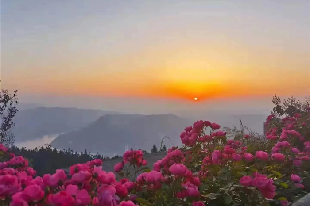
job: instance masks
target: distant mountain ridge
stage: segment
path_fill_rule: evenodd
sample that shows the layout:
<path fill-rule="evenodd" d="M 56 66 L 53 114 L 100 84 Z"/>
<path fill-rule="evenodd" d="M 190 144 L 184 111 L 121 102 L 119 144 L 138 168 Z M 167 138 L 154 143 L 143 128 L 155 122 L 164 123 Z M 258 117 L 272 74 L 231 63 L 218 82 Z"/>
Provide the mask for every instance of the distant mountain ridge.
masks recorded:
<path fill-rule="evenodd" d="M 75 130 L 79 129 L 95 121 L 102 116 L 106 114 L 118 114 L 118 112 L 110 111 L 95 110 L 85 109 L 72 108 L 56 107 L 36 107 L 38 108 L 33 108 L 19 111 L 16 116 L 14 120 L 15 126 L 12 131 L 15 136 L 15 141 L 23 141 L 30 140 L 43 137 L 45 135 L 52 135 L 69 132 Z"/>
<path fill-rule="evenodd" d="M 54 147 L 60 149 L 67 149 L 69 148 L 79 152 L 86 150 L 89 152 L 98 152 L 105 155 L 113 155 L 114 153 L 121 154 L 123 153 L 126 145 L 134 149 L 144 149 L 149 150 L 155 143 L 158 147 L 160 145 L 161 139 L 165 135 L 170 137 L 172 141 L 166 140 L 165 144 L 169 147 L 180 144 L 180 140 L 179 136 L 183 128 L 193 123 L 188 120 L 172 114 L 145 115 L 127 114 L 107 114 L 105 115 L 89 125 L 81 129 L 58 136 L 51 144 Z"/>

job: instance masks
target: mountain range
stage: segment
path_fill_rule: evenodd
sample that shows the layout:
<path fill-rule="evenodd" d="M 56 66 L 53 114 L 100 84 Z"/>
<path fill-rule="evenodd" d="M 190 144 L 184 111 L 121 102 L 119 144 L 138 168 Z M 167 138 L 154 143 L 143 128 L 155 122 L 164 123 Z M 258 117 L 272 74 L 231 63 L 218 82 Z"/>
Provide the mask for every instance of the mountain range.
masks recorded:
<path fill-rule="evenodd" d="M 181 144 L 179 136 L 185 127 L 200 119 L 218 123 L 224 127 L 231 127 L 235 126 L 238 128 L 241 120 L 244 125 L 259 133 L 263 133 L 263 122 L 266 118 L 267 114 L 243 114 L 239 115 L 220 113 L 201 112 L 191 113 L 187 116 L 180 114 L 176 115 L 172 114 L 151 114 L 147 115 L 137 114 L 123 114 L 119 112 L 73 108 L 51 107 L 35 107 L 35 105 L 27 105 L 29 109 L 25 108 L 19 111 L 14 119 L 15 123 L 13 130 L 16 142 L 21 142 L 41 138 L 46 135 L 60 135 L 50 144 L 57 149 L 71 149 L 78 152 L 87 151 L 93 153 L 99 153 L 107 155 L 119 154 L 123 154 L 126 144 L 130 148 L 137 149 L 141 149 L 149 151 L 154 144 L 160 146 L 161 140 L 165 135 L 171 139 L 165 139 L 164 144 L 168 147 Z"/>
<path fill-rule="evenodd" d="M 71 132 L 58 136 L 51 144 L 54 148 L 65 149 L 69 148 L 79 152 L 86 150 L 89 152 L 98 152 L 105 155 L 113 155 L 114 153 L 123 154 L 126 144 L 129 148 L 150 150 L 154 144 L 159 146 L 163 137 L 168 136 L 171 140 L 165 140 L 164 144 L 168 147 L 180 144 L 180 140 L 179 135 L 186 126 L 192 123 L 187 119 L 170 114 L 148 115 L 124 114 L 106 114 L 88 126 L 76 131 Z"/>
<path fill-rule="evenodd" d="M 92 110 L 72 108 L 50 107 L 36 107 L 38 108 L 24 109 L 20 109 L 15 118 L 14 117 L 15 126 L 12 131 L 15 136 L 15 142 L 31 140 L 41 138 L 45 135 L 52 135 L 64 133 L 73 131 L 81 128 L 88 125 L 96 120 L 100 117 L 106 114 L 115 114 L 119 112 L 115 112 L 96 110 Z"/>

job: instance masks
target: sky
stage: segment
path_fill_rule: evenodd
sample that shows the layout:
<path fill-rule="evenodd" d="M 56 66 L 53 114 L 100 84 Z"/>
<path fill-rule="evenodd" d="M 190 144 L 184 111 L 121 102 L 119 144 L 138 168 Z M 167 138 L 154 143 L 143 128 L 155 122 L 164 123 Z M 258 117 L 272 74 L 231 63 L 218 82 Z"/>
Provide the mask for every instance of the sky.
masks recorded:
<path fill-rule="evenodd" d="M 228 107 L 234 105 L 238 108 L 257 108 L 270 106 L 270 100 L 274 94 L 285 96 L 295 95 L 303 97 L 310 94 L 310 1 L 306 0 L 257 1 L 239 0 L 230 1 L 182 0 L 138 0 L 122 1 L 94 0 L 90 1 L 78 0 L 8 0 L 1 0 L 1 74 L 2 86 L 10 90 L 18 89 L 22 101 L 50 105 L 134 111 L 164 111 L 163 109 L 205 108 Z M 196 97 L 198 101 L 192 101 Z"/>

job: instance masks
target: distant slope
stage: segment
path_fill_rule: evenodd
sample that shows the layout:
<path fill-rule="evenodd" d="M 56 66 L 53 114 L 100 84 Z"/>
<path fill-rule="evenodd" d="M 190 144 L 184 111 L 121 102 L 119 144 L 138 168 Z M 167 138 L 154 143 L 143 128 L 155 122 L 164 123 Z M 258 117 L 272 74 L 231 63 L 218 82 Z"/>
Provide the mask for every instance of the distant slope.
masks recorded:
<path fill-rule="evenodd" d="M 30 140 L 43 137 L 45 135 L 50 135 L 63 133 L 68 132 L 79 129 L 95 121 L 104 114 L 117 113 L 117 112 L 104 111 L 98 110 L 92 110 L 72 108 L 50 107 L 38 107 L 38 108 L 23 110 L 19 111 L 14 119 L 15 123 L 15 127 L 13 129 L 13 133 L 15 136 L 15 142 Z"/>
<path fill-rule="evenodd" d="M 61 135 L 52 142 L 52 146 L 59 149 L 65 149 L 70 148 L 78 152 L 86 150 L 89 152 L 98 152 L 105 155 L 112 155 L 115 153 L 122 155 L 127 144 L 129 148 L 150 150 L 153 144 L 155 144 L 159 146 L 161 141 L 160 137 L 166 135 L 170 137 L 174 145 L 179 144 L 180 140 L 179 136 L 185 126 L 192 124 L 193 123 L 185 119 L 172 114 L 154 115 L 141 115 L 119 114 L 114 115 L 108 114 L 100 118 L 95 122 L 84 128 L 76 131 Z M 164 143 L 169 147 L 173 145 L 168 139 Z"/>

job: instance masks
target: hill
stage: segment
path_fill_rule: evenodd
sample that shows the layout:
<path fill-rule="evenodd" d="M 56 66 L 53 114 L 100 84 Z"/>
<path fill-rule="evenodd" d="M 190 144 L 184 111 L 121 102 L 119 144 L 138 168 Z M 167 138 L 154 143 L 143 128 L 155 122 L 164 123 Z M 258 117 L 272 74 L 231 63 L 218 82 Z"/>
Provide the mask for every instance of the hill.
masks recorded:
<path fill-rule="evenodd" d="M 155 144 L 160 146 L 161 138 L 165 136 L 165 135 L 170 137 L 172 141 L 166 140 L 165 144 L 169 147 L 180 144 L 180 140 L 179 136 L 185 126 L 191 125 L 192 122 L 172 114 L 150 115 L 122 114 L 107 114 L 100 118 L 96 121 L 84 128 L 58 136 L 51 144 L 54 147 L 58 149 L 65 149 L 69 148 L 79 152 L 86 150 L 89 152 L 98 152 L 105 155 L 110 156 L 116 153 L 120 155 L 123 154 L 126 144 L 129 148 L 138 149 L 142 149 L 149 150 Z"/>
<path fill-rule="evenodd" d="M 106 114 L 117 113 L 108 111 L 94 110 L 72 108 L 52 107 L 39 107 L 30 109 L 22 110 L 18 112 L 14 120 L 15 122 L 15 126 L 12 131 L 15 136 L 15 142 L 30 140 L 38 138 L 41 138 L 45 135 L 53 135 L 68 132 L 79 129 L 97 120 L 101 116 Z"/>

